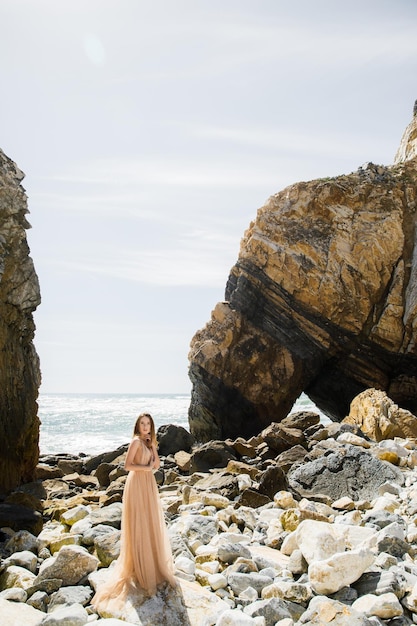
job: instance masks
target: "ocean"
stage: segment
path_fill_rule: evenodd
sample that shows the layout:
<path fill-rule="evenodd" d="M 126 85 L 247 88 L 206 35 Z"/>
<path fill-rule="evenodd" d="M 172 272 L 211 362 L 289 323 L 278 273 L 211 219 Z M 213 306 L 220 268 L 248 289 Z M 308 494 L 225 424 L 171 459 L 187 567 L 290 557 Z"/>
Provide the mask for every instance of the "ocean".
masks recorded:
<path fill-rule="evenodd" d="M 154 418 L 156 429 L 163 425 L 171 423 L 189 429 L 188 420 L 189 394 L 40 394 L 38 400 L 39 409 L 38 414 L 41 421 L 40 432 L 40 454 L 70 453 L 77 455 L 81 453 L 91 455 L 113 450 L 130 441 L 135 420 L 141 412 L 149 412 Z M 322 414 L 306 395 L 302 394 L 291 411 L 310 410 Z"/>

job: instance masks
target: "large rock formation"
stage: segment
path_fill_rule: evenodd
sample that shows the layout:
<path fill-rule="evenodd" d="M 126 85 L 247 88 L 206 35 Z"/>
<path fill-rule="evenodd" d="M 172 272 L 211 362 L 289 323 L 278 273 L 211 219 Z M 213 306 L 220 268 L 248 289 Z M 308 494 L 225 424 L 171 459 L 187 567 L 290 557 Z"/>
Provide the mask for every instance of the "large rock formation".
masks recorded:
<path fill-rule="evenodd" d="M 10 159 L 0 150 L 0 492 L 6 492 L 20 483 L 32 480 L 38 458 L 39 420 L 37 416 L 37 399 L 40 382 L 40 373 L 38 357 L 33 345 L 34 329 L 33 312 L 40 303 L 40 289 L 26 239 L 25 229 L 30 228 L 25 216 L 28 212 L 26 195 L 21 183 L 24 175 Z"/>
<path fill-rule="evenodd" d="M 365 389 L 371 387 L 385 391 L 398 405 L 415 413 L 417 409 L 417 266 L 416 224 L 417 176 L 417 113 L 406 130 L 393 167 L 369 164 L 348 175 L 297 183 L 272 196 L 260 210 L 243 237 L 237 262 L 231 271 L 226 288 L 225 301 L 216 305 L 206 326 L 195 334 L 191 342 L 189 374 L 193 385 L 189 416 L 190 430 L 198 440 L 252 435 L 273 421 L 278 422 L 286 416 L 303 390 L 332 419 L 339 421 L 348 414 L 351 399 Z"/>

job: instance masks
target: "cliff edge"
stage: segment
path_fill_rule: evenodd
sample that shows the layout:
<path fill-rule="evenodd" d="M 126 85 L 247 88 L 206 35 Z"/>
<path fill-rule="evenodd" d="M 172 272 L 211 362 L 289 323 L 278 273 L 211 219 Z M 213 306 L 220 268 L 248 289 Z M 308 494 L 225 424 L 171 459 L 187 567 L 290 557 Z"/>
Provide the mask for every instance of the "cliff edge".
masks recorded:
<path fill-rule="evenodd" d="M 193 336 L 189 355 L 192 390 L 189 419 L 191 433 L 199 440 L 253 435 L 273 421 L 280 422 L 303 391 L 333 420 L 340 421 L 348 414 L 351 400 L 363 390 L 372 387 L 385 391 L 401 407 L 417 413 L 417 252 L 416 237 L 417 163 L 417 116 L 415 107 L 413 120 L 407 128 L 392 166 L 368 164 L 348 175 L 297 183 L 272 196 L 259 211 L 242 238 L 238 259 L 229 276 L 224 301 L 216 305 L 206 326 Z"/>
<path fill-rule="evenodd" d="M 7 492 L 21 483 L 33 480 L 38 457 L 39 420 L 37 416 L 37 400 L 40 378 L 39 360 L 33 344 L 35 327 L 32 313 L 40 303 L 40 292 L 38 280 L 29 251 L 25 232 L 30 226 L 26 219 L 28 211 L 26 194 L 21 184 L 24 175 L 10 159 L 0 150 L 0 493 Z"/>

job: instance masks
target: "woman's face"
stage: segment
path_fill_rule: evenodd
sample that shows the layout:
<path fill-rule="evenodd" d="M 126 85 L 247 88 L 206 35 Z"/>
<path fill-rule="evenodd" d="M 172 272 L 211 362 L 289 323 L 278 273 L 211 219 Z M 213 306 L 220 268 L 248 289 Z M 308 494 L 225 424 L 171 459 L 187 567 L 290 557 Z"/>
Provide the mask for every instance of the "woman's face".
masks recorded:
<path fill-rule="evenodd" d="M 139 426 L 139 433 L 141 437 L 149 436 L 151 432 L 151 423 L 149 417 L 144 416 L 140 419 Z"/>

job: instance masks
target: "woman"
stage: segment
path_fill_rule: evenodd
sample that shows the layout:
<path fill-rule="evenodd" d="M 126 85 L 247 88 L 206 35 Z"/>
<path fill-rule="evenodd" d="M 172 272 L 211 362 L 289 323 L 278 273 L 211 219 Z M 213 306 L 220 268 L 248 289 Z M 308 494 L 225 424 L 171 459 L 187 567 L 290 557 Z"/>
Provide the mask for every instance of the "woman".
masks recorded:
<path fill-rule="evenodd" d="M 153 595 L 158 585 L 165 581 L 174 586 L 176 585 L 172 560 L 172 554 L 157 486 L 152 470 L 160 468 L 160 461 L 157 450 L 154 422 L 150 414 L 142 413 L 136 420 L 132 439 L 127 452 L 124 467 L 129 471 L 124 489 L 121 531 L 121 551 L 115 566 L 111 572 L 110 578 L 94 596 L 92 603 L 95 608 L 103 608 L 112 599 L 124 600 L 129 592 L 140 589 L 149 595 Z"/>

